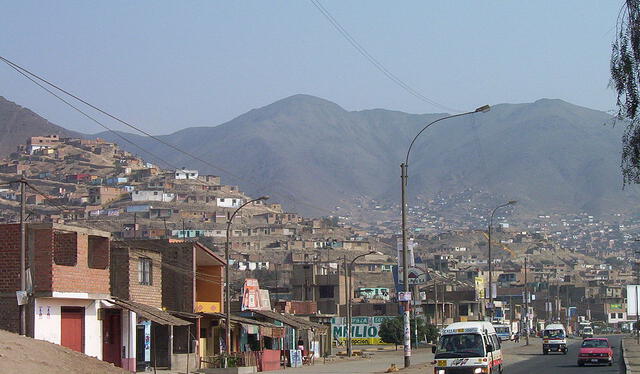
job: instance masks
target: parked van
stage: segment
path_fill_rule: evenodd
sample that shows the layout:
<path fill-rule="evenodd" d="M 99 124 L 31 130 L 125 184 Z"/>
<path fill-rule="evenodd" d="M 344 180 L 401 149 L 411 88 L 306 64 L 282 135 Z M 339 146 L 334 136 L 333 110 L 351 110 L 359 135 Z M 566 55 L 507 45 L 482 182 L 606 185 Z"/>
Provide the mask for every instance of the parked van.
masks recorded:
<path fill-rule="evenodd" d="M 545 355 L 551 352 L 561 352 L 566 355 L 568 351 L 567 344 L 567 336 L 565 328 L 562 324 L 550 324 L 545 327 L 543 334 L 543 354 Z"/>
<path fill-rule="evenodd" d="M 497 335 L 494 326 L 489 322 L 477 321 L 479 322 L 465 322 L 453 323 L 442 330 L 437 346 L 432 347 L 435 363 L 434 374 L 461 373 L 502 373 L 503 356 L 501 350 L 500 340 Z"/>

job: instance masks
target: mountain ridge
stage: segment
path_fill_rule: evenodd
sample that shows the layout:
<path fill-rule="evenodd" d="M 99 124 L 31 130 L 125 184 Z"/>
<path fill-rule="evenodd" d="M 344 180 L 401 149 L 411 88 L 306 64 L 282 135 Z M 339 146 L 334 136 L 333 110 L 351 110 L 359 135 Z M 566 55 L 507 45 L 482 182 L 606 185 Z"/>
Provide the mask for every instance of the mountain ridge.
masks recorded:
<path fill-rule="evenodd" d="M 398 203 L 399 195 L 399 165 L 404 159 L 409 143 L 423 126 L 445 114 L 414 114 L 377 108 L 349 112 L 336 103 L 309 95 L 297 94 L 249 111 L 220 125 L 191 127 L 157 137 L 209 161 L 221 169 L 204 165 L 147 137 L 124 133 L 128 138 L 177 165 L 223 176 L 230 183 L 237 184 L 251 195 L 271 194 L 288 208 L 312 215 L 325 215 L 337 205 L 344 205 L 358 197 Z M 415 143 L 409 162 L 409 194 L 412 200 L 471 187 L 492 193 L 497 201 L 506 197 L 519 200 L 530 211 L 550 210 L 606 212 L 629 207 L 639 196 L 635 187 L 622 192 L 619 166 L 622 126 L 610 126 L 614 118 L 603 112 L 575 105 L 562 100 L 544 98 L 531 103 L 497 104 L 488 112 L 450 119 L 428 129 Z M 119 143 L 120 139 L 108 132 L 94 135 Z M 228 170 L 242 178 L 231 177 L 220 169 Z M 308 204 L 324 208 L 310 211 Z M 150 161 L 159 162 L 148 155 L 141 154 Z"/>

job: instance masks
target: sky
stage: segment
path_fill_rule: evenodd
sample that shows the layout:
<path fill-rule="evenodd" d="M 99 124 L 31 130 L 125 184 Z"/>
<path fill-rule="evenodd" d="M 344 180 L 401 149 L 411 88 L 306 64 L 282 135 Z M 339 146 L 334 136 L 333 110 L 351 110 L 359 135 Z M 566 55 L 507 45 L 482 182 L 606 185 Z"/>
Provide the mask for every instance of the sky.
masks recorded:
<path fill-rule="evenodd" d="M 436 105 L 420 100 L 390 80 L 343 38 L 310 0 L 248 1 L 37 1 L 4 1 L 0 18 L 0 55 L 41 75 L 102 108 L 155 134 L 168 134 L 182 128 L 194 126 L 216 126 L 250 110 L 301 92 L 324 98 L 350 110 L 381 108 L 416 113 L 436 113 L 471 110 L 484 104 L 532 102 L 541 98 L 556 98 L 598 110 L 615 111 L 615 93 L 608 87 L 610 51 L 621 0 L 514 1 L 367 1 L 318 0 L 350 35 L 390 72 Z M 87 133 L 95 133 L 103 130 L 0 62 L 0 95 L 32 110 L 59 126 Z M 116 129 L 127 130 L 110 120 L 104 123 Z"/>

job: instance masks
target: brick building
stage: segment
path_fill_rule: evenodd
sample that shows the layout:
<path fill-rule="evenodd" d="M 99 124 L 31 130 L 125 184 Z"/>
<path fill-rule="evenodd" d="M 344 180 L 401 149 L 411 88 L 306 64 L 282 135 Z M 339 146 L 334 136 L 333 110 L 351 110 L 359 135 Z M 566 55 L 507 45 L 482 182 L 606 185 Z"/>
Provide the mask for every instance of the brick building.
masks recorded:
<path fill-rule="evenodd" d="M 48 224 L 28 224 L 26 234 L 27 259 L 34 259 L 27 262 L 32 281 L 31 296 L 26 307 L 26 330 L 28 336 L 62 345 L 102 360 L 102 324 L 98 317 L 98 311 L 102 301 L 109 298 L 109 233 L 101 231 L 50 223 Z M 0 254 L 0 305 L 0 328 L 15 332 L 20 330 L 19 310 L 14 292 L 20 290 L 20 224 L 6 224 L 0 226 L 0 240 L 2 247 Z"/>
<path fill-rule="evenodd" d="M 123 192 L 120 188 L 100 186 L 101 187 L 92 187 L 88 189 L 89 197 L 89 204 L 96 205 L 104 205 L 109 203 L 120 198 Z"/>

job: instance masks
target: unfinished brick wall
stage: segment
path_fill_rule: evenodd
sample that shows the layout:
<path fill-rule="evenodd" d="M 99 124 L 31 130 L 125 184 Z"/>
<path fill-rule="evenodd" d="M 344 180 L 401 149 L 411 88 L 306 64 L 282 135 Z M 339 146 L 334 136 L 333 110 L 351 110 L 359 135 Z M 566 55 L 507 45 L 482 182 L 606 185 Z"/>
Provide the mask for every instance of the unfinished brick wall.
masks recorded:
<path fill-rule="evenodd" d="M 93 269 L 107 269 L 109 265 L 110 242 L 109 238 L 89 235 L 88 240 L 88 266 Z"/>
<path fill-rule="evenodd" d="M 53 236 L 53 247 L 54 261 L 56 265 L 73 266 L 77 264 L 78 257 L 77 248 L 77 234 L 75 233 L 55 232 Z"/>
<path fill-rule="evenodd" d="M 88 234 L 76 233 L 77 265 L 72 267 L 55 264 L 52 267 L 52 290 L 60 292 L 84 292 L 94 294 L 109 294 L 110 289 L 109 278 L 109 269 L 93 269 L 88 267 Z M 54 236 L 60 233 L 54 232 Z"/>
<path fill-rule="evenodd" d="M 0 231 L 0 293 L 13 292 L 20 289 L 20 224 L 10 224 L 8 225 L 2 225 Z"/>
<path fill-rule="evenodd" d="M 110 283 L 111 295 L 124 299 L 129 299 L 129 280 L 131 276 L 129 272 L 129 249 L 126 247 L 121 247 L 117 245 L 113 245 L 111 248 L 110 257 Z"/>
<path fill-rule="evenodd" d="M 6 330 L 14 332 L 19 332 L 19 311 L 15 295 L 15 291 L 20 289 L 20 224 L 0 225 L 0 294 L 4 294 L 0 299 L 0 328 Z"/>
<path fill-rule="evenodd" d="M 194 265 L 194 249 L 192 244 L 186 243 L 172 243 L 165 246 L 162 255 L 162 261 L 169 266 L 163 268 L 162 297 L 162 302 L 163 306 L 170 310 L 194 313 L 194 298 L 195 276 L 193 271 Z"/>
<path fill-rule="evenodd" d="M 142 303 L 148 305 L 160 308 L 162 307 L 162 275 L 165 270 L 161 268 L 162 260 L 162 255 L 157 252 L 146 250 L 136 250 L 129 258 L 129 272 L 130 276 L 129 293 L 130 300 Z M 152 266 L 151 273 L 151 285 L 146 285 L 140 284 L 139 280 L 138 267 L 139 259 L 143 257 L 151 259 Z"/>

